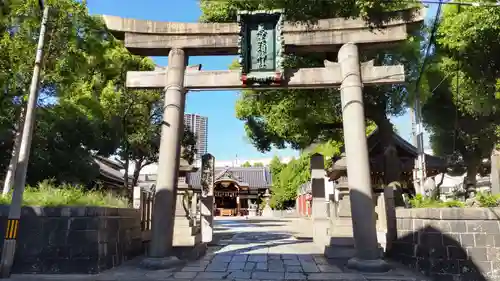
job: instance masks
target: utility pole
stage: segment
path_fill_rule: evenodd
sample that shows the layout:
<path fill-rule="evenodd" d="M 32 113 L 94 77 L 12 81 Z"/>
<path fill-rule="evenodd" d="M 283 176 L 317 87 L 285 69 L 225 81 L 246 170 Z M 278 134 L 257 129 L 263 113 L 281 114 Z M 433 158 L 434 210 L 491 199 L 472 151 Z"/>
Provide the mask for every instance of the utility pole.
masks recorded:
<path fill-rule="evenodd" d="M 3 196 L 7 196 L 11 191 L 14 184 L 14 179 L 17 167 L 21 140 L 22 136 L 23 122 L 25 118 L 26 106 L 25 104 L 22 104 L 21 111 L 19 115 L 19 119 L 15 127 L 15 137 L 11 157 L 5 178 L 4 183 L 2 194 Z"/>
<path fill-rule="evenodd" d="M 415 123 L 414 121 L 415 127 L 415 131 L 414 135 L 413 140 L 416 144 L 418 155 L 415 166 L 417 186 L 418 186 L 417 194 L 425 194 L 424 185 L 426 177 L 426 166 L 425 157 L 423 131 L 422 116 L 420 96 L 417 89 L 417 94 L 415 100 Z"/>
<path fill-rule="evenodd" d="M 437 29 L 437 25 L 441 11 L 441 7 L 443 3 L 443 0 L 439 0 L 439 4 L 434 21 L 432 30 L 427 47 L 425 52 L 424 59 L 420 72 L 419 76 L 416 83 L 416 91 L 414 105 L 415 114 L 415 118 L 414 123 L 412 121 L 412 131 L 415 132 L 414 137 L 414 144 L 416 141 L 416 144 L 418 155 L 415 165 L 415 178 L 417 183 L 416 186 L 416 193 L 424 194 L 424 182 L 426 178 L 426 162 L 425 158 L 423 133 L 422 114 L 421 99 L 419 85 L 420 87 L 420 80 L 424 72 L 428 57 L 430 52 L 430 48 L 434 38 Z"/>
<path fill-rule="evenodd" d="M 414 101 L 414 105 L 410 109 L 410 114 L 412 129 L 412 141 L 413 145 L 417 148 L 417 157 L 414 162 L 415 162 L 413 172 L 413 182 L 416 194 L 424 194 L 423 186 L 425 177 L 425 175 L 423 180 L 422 177 L 423 169 L 425 169 L 425 164 L 421 160 L 426 161 L 422 157 L 423 151 L 423 132 L 419 131 L 418 127 L 419 125 L 419 117 L 420 101 L 418 93 Z M 419 141 L 419 137 L 422 137 L 422 142 Z"/>
<path fill-rule="evenodd" d="M 23 125 L 23 135 L 22 135 L 18 161 L 15 177 L 14 187 L 5 234 L 0 266 L 0 278 L 9 278 L 15 255 L 17 234 L 19 227 L 23 194 L 25 186 L 27 169 L 35 120 L 35 113 L 38 96 L 40 71 L 43 54 L 44 43 L 49 11 L 49 7 L 44 5 L 43 1 L 39 0 L 40 6 L 43 10 L 43 14 L 42 18 L 33 74 L 30 87 L 30 91 L 26 111 L 25 121 Z"/>

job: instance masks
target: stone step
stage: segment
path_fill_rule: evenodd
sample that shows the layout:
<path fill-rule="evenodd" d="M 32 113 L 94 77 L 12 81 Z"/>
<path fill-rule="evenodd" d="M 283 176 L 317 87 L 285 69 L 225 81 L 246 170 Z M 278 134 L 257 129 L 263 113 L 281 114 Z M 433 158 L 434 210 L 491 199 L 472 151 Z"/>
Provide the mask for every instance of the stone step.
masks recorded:
<path fill-rule="evenodd" d="M 356 252 L 356 250 L 354 244 L 354 239 L 352 238 L 351 237 L 352 241 L 344 240 L 345 244 L 341 245 L 342 241 L 343 240 L 339 239 L 332 240 L 330 245 L 329 246 L 325 248 L 325 256 L 330 259 L 343 258 L 351 258 L 355 256 Z M 382 257 L 384 254 L 384 249 L 383 245 L 379 244 L 380 256 Z M 337 244 L 334 243 L 336 242 Z M 353 244 L 348 244 L 351 243 Z"/>
<path fill-rule="evenodd" d="M 337 226 L 335 227 L 330 229 L 330 232 L 332 236 L 335 236 L 335 234 L 342 234 L 340 235 L 345 236 L 347 235 L 352 236 L 352 227 L 346 226 L 340 226 L 342 227 Z"/>
<path fill-rule="evenodd" d="M 175 235 L 174 233 L 173 246 L 193 246 L 198 244 L 201 243 L 201 235 Z"/>
<path fill-rule="evenodd" d="M 337 218 L 333 220 L 332 221 L 332 225 L 335 226 L 352 226 L 352 222 L 351 218 Z"/>
<path fill-rule="evenodd" d="M 330 238 L 330 245 L 335 246 L 350 247 L 354 247 L 354 240 L 352 236 L 345 236 L 335 235 Z"/>
<path fill-rule="evenodd" d="M 356 251 L 354 247 L 346 247 L 338 246 L 332 245 L 334 246 L 327 247 L 325 251 L 325 256 L 329 259 L 341 259 L 339 258 L 345 259 L 343 258 L 348 259 L 354 257 L 356 253 Z"/>
<path fill-rule="evenodd" d="M 192 221 L 184 217 L 176 217 L 175 220 L 174 224 L 174 228 L 181 227 L 188 227 L 192 226 Z"/>

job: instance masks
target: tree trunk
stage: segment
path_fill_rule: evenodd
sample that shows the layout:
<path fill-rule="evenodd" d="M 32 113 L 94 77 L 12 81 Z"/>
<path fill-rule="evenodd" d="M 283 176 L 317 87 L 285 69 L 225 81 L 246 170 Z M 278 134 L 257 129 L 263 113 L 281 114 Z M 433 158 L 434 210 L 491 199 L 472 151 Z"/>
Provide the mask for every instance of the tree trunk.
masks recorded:
<path fill-rule="evenodd" d="M 436 186 L 431 195 L 431 199 L 432 198 L 436 200 L 440 199 L 441 192 L 440 189 L 444 181 L 445 173 L 440 174 L 442 175 L 439 183 L 436 184 Z"/>
<path fill-rule="evenodd" d="M 14 184 L 14 178 L 17 167 L 20 149 L 21 140 L 23 132 L 25 115 L 26 111 L 26 104 L 23 104 L 20 111 L 18 121 L 17 121 L 14 129 L 16 130 L 14 141 L 10 162 L 6 173 L 3 190 L 3 196 L 6 196 L 11 190 Z"/>
<path fill-rule="evenodd" d="M 129 203 L 133 203 L 133 191 L 132 193 L 129 189 L 129 166 L 130 162 L 129 155 L 128 143 L 126 143 L 125 146 L 125 151 L 124 176 L 124 187 L 126 196 L 129 202 Z"/>
<path fill-rule="evenodd" d="M 467 171 L 466 173 L 466 177 L 464 179 L 464 186 L 465 190 L 469 197 L 473 195 L 474 192 L 475 194 L 477 180 L 476 178 L 479 168 L 481 161 L 480 157 L 477 157 L 473 155 L 468 157 L 465 159 Z"/>
<path fill-rule="evenodd" d="M 143 161 L 135 161 L 134 170 L 132 180 L 132 187 L 135 187 L 137 184 L 139 178 L 140 172 L 143 166 Z"/>
<path fill-rule="evenodd" d="M 395 206 L 405 206 L 402 194 L 402 188 L 400 183 L 401 177 L 401 165 L 397 151 L 394 141 L 393 134 L 394 134 L 392 125 L 390 121 L 384 116 L 377 124 L 380 136 L 380 142 L 383 148 L 384 154 L 384 184 L 387 186 L 394 186 L 394 196 Z"/>

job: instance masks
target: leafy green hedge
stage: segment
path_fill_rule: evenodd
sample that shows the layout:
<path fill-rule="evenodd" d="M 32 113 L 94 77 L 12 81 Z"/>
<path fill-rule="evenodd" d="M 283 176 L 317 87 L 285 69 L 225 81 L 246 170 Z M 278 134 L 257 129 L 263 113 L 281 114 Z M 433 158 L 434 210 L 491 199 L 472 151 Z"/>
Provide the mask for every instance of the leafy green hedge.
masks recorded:
<path fill-rule="evenodd" d="M 51 207 L 74 206 L 93 206 L 117 208 L 128 208 L 129 206 L 127 198 L 117 196 L 109 193 L 91 190 L 90 192 L 81 186 L 76 186 L 67 184 L 57 185 L 54 184 L 50 181 L 47 180 L 40 183 L 36 187 L 27 186 L 23 195 L 23 206 L 42 206 Z M 0 196 L 0 204 L 10 204 L 11 200 L 11 196 Z"/>
<path fill-rule="evenodd" d="M 461 208 L 465 207 L 469 207 L 468 203 L 456 200 L 443 201 L 421 196 L 423 195 L 418 194 L 414 198 L 410 199 L 410 204 L 412 208 L 442 208 L 457 207 Z M 475 198 L 470 201 L 473 207 L 500 207 L 500 195 L 494 195 L 487 193 L 478 193 Z"/>

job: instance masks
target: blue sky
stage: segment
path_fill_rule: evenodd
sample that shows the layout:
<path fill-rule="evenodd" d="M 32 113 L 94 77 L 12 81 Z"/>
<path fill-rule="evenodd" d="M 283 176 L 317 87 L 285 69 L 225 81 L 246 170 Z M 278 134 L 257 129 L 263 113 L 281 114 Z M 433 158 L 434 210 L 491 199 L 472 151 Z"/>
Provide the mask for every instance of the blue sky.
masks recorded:
<path fill-rule="evenodd" d="M 210 92 L 196 92 L 188 94 L 186 108 L 186 113 L 195 113 L 208 117 L 208 149 L 218 160 L 233 160 L 237 154 L 239 159 L 251 159 L 269 157 L 276 155 L 283 156 L 295 156 L 299 153 L 290 149 L 280 150 L 274 150 L 263 155 L 253 147 L 246 138 L 244 130 L 244 123 L 235 118 L 235 103 L 238 97 L 238 92 L 222 91 L 212 91 Z M 103 14 L 142 19 L 161 21 L 184 22 L 196 22 L 201 14 L 197 0 L 86 0 L 91 14 Z M 190 57 L 189 64 L 202 64 L 204 70 L 218 70 L 227 69 L 228 65 L 233 61 L 234 57 L 230 56 L 219 56 L 215 57 Z M 411 140 L 411 123 L 409 114 L 392 119 L 402 137 L 407 140 Z M 160 65 L 167 65 L 167 57 L 154 57 L 155 62 Z M 435 9 L 431 9 L 427 15 L 435 15 Z"/>

